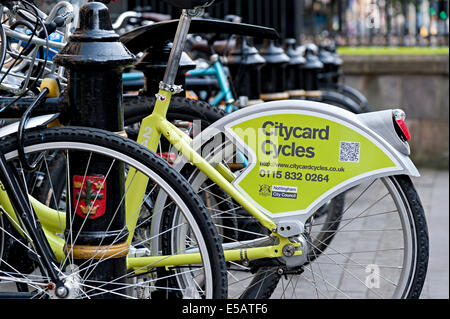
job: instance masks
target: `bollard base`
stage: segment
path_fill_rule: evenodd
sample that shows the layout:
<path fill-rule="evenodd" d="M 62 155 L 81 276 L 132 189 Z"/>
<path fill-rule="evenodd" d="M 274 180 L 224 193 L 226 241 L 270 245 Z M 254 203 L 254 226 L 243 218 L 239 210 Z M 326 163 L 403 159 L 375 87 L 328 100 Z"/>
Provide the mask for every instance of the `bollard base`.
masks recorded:
<path fill-rule="evenodd" d="M 322 96 L 322 92 L 319 90 L 314 90 L 310 91 L 307 91 L 305 92 L 305 96 L 308 98 L 315 98 L 320 99 Z"/>
<path fill-rule="evenodd" d="M 288 92 L 288 93 L 291 99 L 299 98 L 303 98 L 306 97 L 306 91 L 304 90 L 291 90 L 289 91 Z"/>
<path fill-rule="evenodd" d="M 91 246 L 87 245 L 73 245 L 67 244 L 64 250 L 66 255 L 70 253 L 72 258 L 76 259 L 94 259 L 98 260 L 100 259 L 119 258 L 123 257 L 127 255 L 129 250 L 129 244 L 126 242 L 114 245 Z"/>
<path fill-rule="evenodd" d="M 261 99 L 266 102 L 271 101 L 284 100 L 289 99 L 289 93 L 287 92 L 280 92 L 276 93 L 267 93 L 261 94 Z"/>

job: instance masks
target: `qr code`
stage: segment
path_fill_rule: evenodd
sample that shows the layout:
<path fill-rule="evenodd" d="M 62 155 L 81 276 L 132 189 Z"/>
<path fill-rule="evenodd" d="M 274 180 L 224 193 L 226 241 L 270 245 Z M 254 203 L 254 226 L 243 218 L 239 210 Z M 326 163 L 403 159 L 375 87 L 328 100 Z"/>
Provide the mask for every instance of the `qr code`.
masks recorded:
<path fill-rule="evenodd" d="M 339 161 L 342 162 L 359 162 L 360 148 L 360 143 L 358 142 L 345 142 L 341 141 L 340 144 Z"/>

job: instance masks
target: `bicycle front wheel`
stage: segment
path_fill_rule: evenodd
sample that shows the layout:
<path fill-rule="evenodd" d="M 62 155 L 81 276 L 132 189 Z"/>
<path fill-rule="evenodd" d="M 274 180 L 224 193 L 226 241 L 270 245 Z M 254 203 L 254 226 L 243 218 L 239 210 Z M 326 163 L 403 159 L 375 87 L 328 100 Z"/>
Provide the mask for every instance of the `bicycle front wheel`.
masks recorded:
<path fill-rule="evenodd" d="M 54 266 L 69 289 L 70 298 L 223 298 L 227 297 L 226 267 L 219 237 L 201 200 L 192 190 L 184 179 L 163 160 L 135 142 L 101 130 L 66 127 L 31 131 L 25 135 L 25 152 L 28 158 L 44 155 L 37 169 L 33 173 L 23 171 L 18 157 L 16 137 L 7 137 L 2 142 L 2 151 L 10 164 L 17 168 L 19 175 L 24 182 L 37 218 L 36 222 L 42 225 L 55 256 Z M 56 296 L 47 272 L 40 262 L 38 255 L 19 218 L 3 202 L 0 224 L 0 297 L 4 294 L 34 298 L 51 298 Z M 168 214 L 175 212 L 182 217 L 175 223 L 166 224 L 149 234 L 148 230 L 153 218 L 153 207 L 157 194 L 165 194 L 167 199 L 159 213 Z M 130 199 L 129 192 L 135 189 L 134 183 L 140 180 L 139 175 L 148 181 L 144 194 L 130 214 L 128 207 Z M 123 269 L 114 269 L 113 274 L 98 271 L 119 256 L 124 257 Z M 76 256 L 76 247 L 82 241 L 90 244 L 90 256 Z M 93 223 L 101 221 L 102 217 L 109 216 L 109 221 L 104 220 L 104 234 L 96 234 L 91 228 Z M 120 211 L 126 208 L 127 212 L 122 228 L 114 228 Z M 157 242 L 166 242 L 164 251 L 152 252 L 152 245 Z M 118 175 L 120 187 L 108 184 L 113 172 Z M 115 207 L 107 203 L 103 209 L 101 199 L 115 197 Z M 71 166 L 75 157 L 79 159 L 75 168 Z M 118 195 L 111 191 L 122 188 L 122 192 Z M 102 172 L 93 176 L 92 171 Z M 115 247 L 116 251 L 112 253 L 110 247 Z M 78 172 L 77 176 L 72 175 L 74 170 Z"/>

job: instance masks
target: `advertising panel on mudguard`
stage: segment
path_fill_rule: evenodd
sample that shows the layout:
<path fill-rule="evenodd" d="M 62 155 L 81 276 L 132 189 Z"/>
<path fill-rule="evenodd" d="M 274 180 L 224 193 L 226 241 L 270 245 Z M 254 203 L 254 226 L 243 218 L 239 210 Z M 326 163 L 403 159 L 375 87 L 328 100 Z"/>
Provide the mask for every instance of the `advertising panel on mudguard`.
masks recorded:
<path fill-rule="evenodd" d="M 312 207 L 327 196 L 357 180 L 385 172 L 399 170 L 400 166 L 392 156 L 369 135 L 347 122 L 311 112 L 287 113 L 273 111 L 260 114 L 256 117 L 249 116 L 229 124 L 226 129 L 246 151 L 250 164 L 234 182 L 235 186 L 242 190 L 251 201 L 267 214 L 279 216 L 296 213 L 305 213 Z"/>

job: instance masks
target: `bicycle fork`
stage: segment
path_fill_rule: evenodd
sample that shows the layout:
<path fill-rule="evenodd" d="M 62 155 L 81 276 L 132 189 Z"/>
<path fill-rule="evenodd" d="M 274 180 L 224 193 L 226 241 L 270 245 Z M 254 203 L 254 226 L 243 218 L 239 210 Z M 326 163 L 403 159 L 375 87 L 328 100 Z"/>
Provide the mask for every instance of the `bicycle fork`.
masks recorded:
<path fill-rule="evenodd" d="M 7 216 L 11 223 L 18 223 L 23 225 L 22 229 L 26 232 L 25 237 L 29 238 L 31 243 L 36 248 L 36 254 L 33 259 L 35 259 L 40 263 L 41 269 L 45 271 L 50 279 L 48 288 L 55 289 L 55 295 L 62 298 L 66 296 L 68 291 L 58 274 L 55 267 L 57 264 L 55 256 L 47 240 L 42 227 L 36 215 L 28 198 L 25 186 L 20 182 L 20 178 L 16 168 L 9 166 L 4 155 L 0 151 L 0 175 L 1 187 L 6 193 L 16 218 L 7 214 Z"/>

